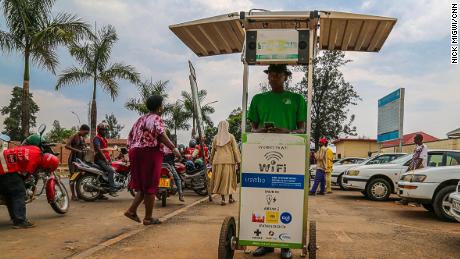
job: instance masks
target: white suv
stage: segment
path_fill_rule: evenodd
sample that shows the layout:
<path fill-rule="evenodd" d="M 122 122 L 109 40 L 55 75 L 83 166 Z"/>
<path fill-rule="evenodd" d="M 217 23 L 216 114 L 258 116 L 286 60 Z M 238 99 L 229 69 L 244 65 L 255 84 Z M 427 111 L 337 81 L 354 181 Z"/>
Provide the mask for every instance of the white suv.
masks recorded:
<path fill-rule="evenodd" d="M 410 154 L 385 164 L 375 165 L 365 165 L 352 168 L 347 171 L 344 176 L 344 181 L 348 187 L 360 190 L 368 198 L 372 200 L 381 201 L 388 200 L 391 193 L 396 193 L 397 182 L 399 181 L 401 175 L 405 173 L 412 159 L 412 155 Z M 428 167 L 435 167 L 449 165 L 446 161 L 460 160 L 460 151 L 442 150 L 428 150 Z"/>
<path fill-rule="evenodd" d="M 435 213 L 437 217 L 443 220 L 451 221 L 455 220 L 451 212 L 451 204 L 449 196 L 450 195 L 455 192 L 457 184 L 460 179 L 460 152 L 451 152 L 451 155 L 447 154 L 447 161 L 446 165 L 456 165 L 454 166 L 448 166 L 420 169 L 403 174 L 400 181 L 398 181 L 398 195 L 408 201 L 422 204 L 424 208 Z"/>

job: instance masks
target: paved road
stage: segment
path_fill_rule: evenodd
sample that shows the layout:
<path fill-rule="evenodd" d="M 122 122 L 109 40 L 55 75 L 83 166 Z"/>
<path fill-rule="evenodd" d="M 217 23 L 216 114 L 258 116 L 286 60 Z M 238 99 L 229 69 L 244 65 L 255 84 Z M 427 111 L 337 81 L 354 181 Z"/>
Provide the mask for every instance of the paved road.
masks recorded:
<path fill-rule="evenodd" d="M 331 195 L 311 197 L 310 202 L 310 213 L 309 218 L 317 221 L 318 227 L 318 258 L 405 258 L 460 258 L 460 224 L 439 221 L 433 214 L 426 211 L 422 208 L 397 205 L 393 201 L 385 202 L 375 202 L 367 200 L 358 192 L 345 192 L 337 190 Z M 216 203 L 204 203 L 172 219 L 164 224 L 147 228 L 142 232 L 95 254 L 91 258 L 216 258 L 219 233 L 222 221 L 227 215 L 238 215 L 238 204 L 220 206 Z M 234 258 L 252 258 L 252 256 L 241 251 L 237 251 Z M 279 252 L 263 258 L 279 258 Z M 295 256 L 299 259 L 299 252 L 295 250 Z"/>
<path fill-rule="evenodd" d="M 45 197 L 40 197 L 27 206 L 28 217 L 38 226 L 32 229 L 16 230 L 11 228 L 6 207 L 0 205 L 0 258 L 62 258 L 67 257 L 87 249 L 113 237 L 140 226 L 122 215 L 132 200 L 131 196 L 125 191 L 115 198 L 111 198 L 107 201 L 87 202 L 80 201 L 71 203 L 70 211 L 65 215 L 57 215 L 48 204 Z M 160 217 L 202 198 L 192 192 L 186 192 L 186 203 L 180 203 L 176 197 L 169 198 L 167 206 L 162 209 L 160 203 L 156 202 L 155 216 Z M 138 215 L 143 216 L 143 208 Z"/>

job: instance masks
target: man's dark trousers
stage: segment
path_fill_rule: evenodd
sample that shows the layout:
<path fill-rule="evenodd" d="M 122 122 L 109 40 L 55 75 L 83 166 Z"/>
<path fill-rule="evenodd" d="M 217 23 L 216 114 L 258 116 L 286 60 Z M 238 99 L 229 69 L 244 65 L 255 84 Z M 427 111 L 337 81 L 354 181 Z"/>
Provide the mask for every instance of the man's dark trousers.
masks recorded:
<path fill-rule="evenodd" d="M 314 184 L 311 190 L 309 191 L 312 193 L 316 193 L 316 191 L 319 183 L 320 187 L 320 193 L 324 193 L 325 191 L 325 182 L 326 184 L 325 177 L 325 171 L 322 170 L 322 169 L 318 169 L 317 168 L 316 173 Z"/>
<path fill-rule="evenodd" d="M 0 194 L 4 196 L 7 204 L 8 210 L 12 219 L 14 224 L 20 224 L 26 222 L 26 207 L 25 202 L 26 192 L 24 182 L 21 175 L 17 173 L 7 173 L 0 176 Z"/>

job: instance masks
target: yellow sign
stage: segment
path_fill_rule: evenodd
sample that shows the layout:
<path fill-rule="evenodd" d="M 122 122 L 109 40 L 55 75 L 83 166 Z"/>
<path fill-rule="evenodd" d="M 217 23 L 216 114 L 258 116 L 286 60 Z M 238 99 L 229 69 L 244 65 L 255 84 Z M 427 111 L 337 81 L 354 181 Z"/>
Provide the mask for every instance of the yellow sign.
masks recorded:
<path fill-rule="evenodd" d="M 265 211 L 265 215 L 266 215 L 265 219 L 265 223 L 270 224 L 278 224 L 279 222 L 279 212 L 275 211 Z"/>

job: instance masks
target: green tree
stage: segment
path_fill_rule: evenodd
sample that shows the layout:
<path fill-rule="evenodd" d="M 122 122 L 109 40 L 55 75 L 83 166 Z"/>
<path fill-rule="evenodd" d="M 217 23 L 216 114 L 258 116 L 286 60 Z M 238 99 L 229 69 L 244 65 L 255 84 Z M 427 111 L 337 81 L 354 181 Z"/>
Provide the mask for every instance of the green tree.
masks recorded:
<path fill-rule="evenodd" d="M 239 106 L 238 108 L 233 110 L 228 117 L 227 120 L 229 124 L 229 132 L 234 135 L 235 138 L 237 142 L 241 142 L 241 128 L 242 114 L 242 110 Z M 250 123 L 247 119 L 246 128 L 246 132 L 250 131 L 251 127 L 250 128 Z"/>
<path fill-rule="evenodd" d="M 23 92 L 21 87 L 17 86 L 13 88 L 9 105 L 2 107 L 0 111 L 3 116 L 7 116 L 4 121 L 4 133 L 6 133 L 10 136 L 12 140 L 17 141 L 22 141 L 25 137 L 23 134 L 21 119 L 22 119 L 21 112 L 21 108 L 23 105 L 23 97 L 22 99 Z M 33 101 L 33 97 L 32 93 L 29 93 L 28 101 L 30 109 L 29 124 L 30 126 L 35 127 L 36 125 L 36 114 L 39 110 L 38 105 Z"/>
<path fill-rule="evenodd" d="M 58 58 L 56 52 L 57 46 L 66 44 L 89 34 L 89 26 L 74 15 L 66 13 L 59 13 L 52 18 L 51 11 L 56 0 L 0 0 L 0 7 L 3 11 L 8 31 L 4 31 L 0 30 L 0 50 L 7 52 L 20 52 L 23 56 L 24 63 L 22 95 L 23 96 L 21 112 L 21 128 L 23 136 L 28 136 L 30 127 L 31 105 L 28 98 L 30 90 L 30 61 L 32 61 L 37 65 L 50 71 L 54 74 L 58 63 Z"/>
<path fill-rule="evenodd" d="M 207 95 L 207 91 L 205 90 L 200 90 L 198 93 L 198 98 L 201 105 L 201 109 L 202 113 L 203 121 L 206 125 L 203 125 L 203 127 L 207 126 L 212 127 L 213 123 L 210 117 L 210 115 L 214 113 L 215 111 L 214 107 L 211 106 L 211 104 L 207 104 L 203 105 L 202 103 L 203 103 Z M 183 91 L 182 90 L 181 94 L 185 109 L 192 119 L 192 134 L 196 134 L 196 124 L 197 116 L 195 111 L 194 110 L 193 100 L 192 96 L 189 92 Z"/>
<path fill-rule="evenodd" d="M 214 138 L 218 131 L 218 128 L 213 126 L 207 126 L 204 131 L 205 131 L 205 143 L 208 147 L 212 146 L 212 142 Z"/>
<path fill-rule="evenodd" d="M 109 63 L 113 45 L 118 39 L 114 26 L 108 25 L 95 32 L 95 35 L 82 44 L 75 44 L 70 47 L 70 53 L 77 61 L 82 66 L 78 67 L 74 66 L 65 70 L 60 74 L 55 88 L 58 90 L 65 86 L 82 83 L 88 80 L 92 81 L 91 119 L 91 137 L 94 137 L 96 132 L 97 116 L 96 94 L 97 86 L 100 86 L 106 93 L 110 95 L 113 101 L 118 96 L 119 90 L 118 79 L 125 79 L 135 84 L 139 84 L 139 75 L 132 66 L 119 63 Z"/>
<path fill-rule="evenodd" d="M 70 129 L 68 129 L 61 127 L 60 123 L 58 120 L 54 120 L 53 124 L 53 128 L 47 133 L 45 137 L 47 141 L 51 142 L 60 143 L 67 139 L 77 132 L 77 130 L 74 126 Z"/>
<path fill-rule="evenodd" d="M 150 81 L 146 81 L 142 82 L 138 85 L 138 89 L 140 98 L 130 98 L 125 104 L 125 106 L 128 110 L 135 111 L 140 115 L 147 114 L 149 111 L 146 106 L 146 102 L 149 97 L 153 95 L 159 95 L 166 99 L 168 98 L 167 87 L 169 81 L 161 81 L 161 80 L 153 82 L 151 79 Z M 166 113 L 169 112 L 170 106 L 165 104 L 166 109 Z"/>
<path fill-rule="evenodd" d="M 166 126 L 174 132 L 174 138 L 176 146 L 177 144 L 177 130 L 188 130 L 190 129 L 190 125 L 188 122 L 190 114 L 185 111 L 185 110 L 183 105 L 178 101 L 177 100 L 174 104 L 170 105 L 170 109 L 165 119 Z"/>
<path fill-rule="evenodd" d="M 119 124 L 117 119 L 113 113 L 110 114 L 107 114 L 106 113 L 104 123 L 105 121 L 108 125 L 108 132 L 107 137 L 111 139 L 119 139 L 120 137 L 120 132 L 123 130 L 124 126 L 124 125 Z"/>
<path fill-rule="evenodd" d="M 360 98 L 352 84 L 346 81 L 341 70 L 342 67 L 352 61 L 345 58 L 344 52 L 340 51 L 324 51 L 322 55 L 318 56 L 314 61 L 313 86 L 312 113 L 312 130 L 311 134 L 317 147 L 320 138 L 325 137 L 329 139 L 335 139 L 342 135 L 356 135 L 356 127 L 351 125 L 356 117 L 353 114 L 348 117 L 350 105 L 356 105 Z M 307 99 L 307 79 L 305 76 L 301 81 L 290 89 L 301 94 Z M 306 74 L 308 67 L 304 66 L 298 69 Z"/>

